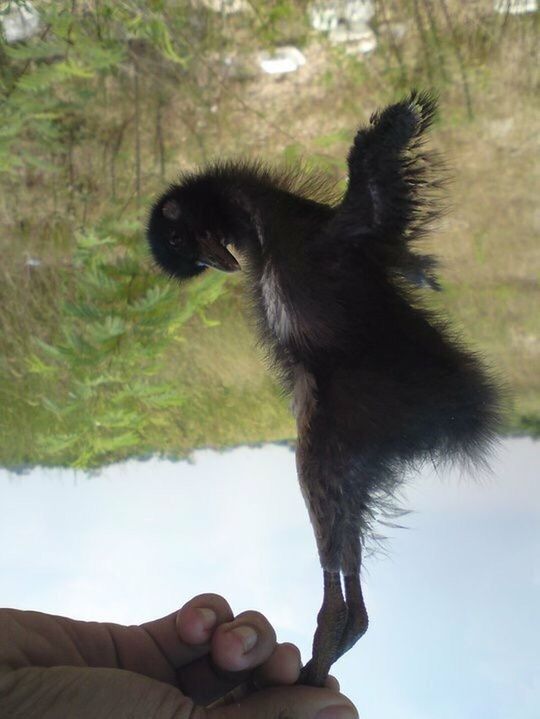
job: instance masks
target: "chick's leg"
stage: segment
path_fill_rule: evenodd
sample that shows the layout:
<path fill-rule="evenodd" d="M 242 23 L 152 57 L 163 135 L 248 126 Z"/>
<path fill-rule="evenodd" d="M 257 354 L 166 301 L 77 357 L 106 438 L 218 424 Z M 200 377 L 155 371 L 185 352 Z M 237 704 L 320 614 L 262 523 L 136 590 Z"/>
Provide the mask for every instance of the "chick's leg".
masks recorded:
<path fill-rule="evenodd" d="M 342 566 L 344 577 L 345 597 L 347 608 L 347 620 L 338 650 L 333 660 L 336 660 L 353 647 L 358 640 L 366 631 L 368 627 L 368 616 L 363 597 L 360 577 L 361 559 L 361 544 L 355 525 L 347 532 L 343 547 Z"/>
<path fill-rule="evenodd" d="M 344 500 L 342 484 L 342 464 L 338 445 L 329 441 L 325 422 L 320 428 L 317 424 L 317 416 L 313 415 L 308 427 L 299 422 L 299 438 L 297 452 L 297 464 L 299 480 L 314 531 L 320 560 L 324 575 L 324 592 L 323 601 L 317 619 L 317 626 L 314 638 L 312 658 L 301 672 L 299 683 L 314 686 L 324 686 L 329 670 L 342 643 L 342 636 L 347 620 L 347 609 L 342 591 L 340 572 L 343 549 L 344 513 Z"/>
<path fill-rule="evenodd" d="M 344 629 L 339 647 L 334 658 L 335 661 L 352 648 L 368 629 L 368 615 L 364 603 L 360 579 L 359 575 L 346 575 L 344 578 L 347 613 L 347 621 Z"/>
<path fill-rule="evenodd" d="M 322 605 L 317 618 L 317 627 L 314 638 L 312 658 L 303 669 L 300 676 L 299 683 L 311 686 L 324 686 L 327 677 L 331 666 L 342 644 L 342 636 L 347 620 L 347 607 L 343 597 L 339 572 L 324 571 L 324 596 Z"/>

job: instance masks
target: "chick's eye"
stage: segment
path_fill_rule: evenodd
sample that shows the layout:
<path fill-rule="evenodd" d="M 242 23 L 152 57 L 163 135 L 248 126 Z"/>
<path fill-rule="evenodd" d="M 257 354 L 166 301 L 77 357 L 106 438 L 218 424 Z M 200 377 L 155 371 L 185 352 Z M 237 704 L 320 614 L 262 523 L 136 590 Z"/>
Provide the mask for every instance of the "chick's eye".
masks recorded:
<path fill-rule="evenodd" d="M 180 243 L 181 243 L 181 239 L 178 235 L 174 234 L 169 237 L 167 241 L 168 241 L 169 246 L 174 247 L 174 248 L 179 247 Z"/>

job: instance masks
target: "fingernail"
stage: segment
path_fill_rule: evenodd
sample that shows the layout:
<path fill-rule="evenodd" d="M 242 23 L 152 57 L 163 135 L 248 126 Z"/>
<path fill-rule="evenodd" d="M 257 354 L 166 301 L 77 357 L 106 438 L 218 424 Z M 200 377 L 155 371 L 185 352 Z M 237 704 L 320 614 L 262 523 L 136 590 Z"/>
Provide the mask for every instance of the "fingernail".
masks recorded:
<path fill-rule="evenodd" d="M 204 629 L 208 630 L 212 628 L 216 624 L 217 620 L 217 616 L 215 612 L 211 609 L 205 608 L 197 608 L 196 610 L 202 621 Z"/>
<path fill-rule="evenodd" d="M 317 713 L 315 719 L 358 719 L 358 715 L 353 707 L 345 705 L 336 705 L 332 706 L 328 706 Z"/>
<path fill-rule="evenodd" d="M 241 640 L 243 647 L 245 653 L 249 652 L 255 645 L 257 641 L 257 634 L 255 630 L 250 626 L 244 625 L 232 629 L 232 632 Z"/>

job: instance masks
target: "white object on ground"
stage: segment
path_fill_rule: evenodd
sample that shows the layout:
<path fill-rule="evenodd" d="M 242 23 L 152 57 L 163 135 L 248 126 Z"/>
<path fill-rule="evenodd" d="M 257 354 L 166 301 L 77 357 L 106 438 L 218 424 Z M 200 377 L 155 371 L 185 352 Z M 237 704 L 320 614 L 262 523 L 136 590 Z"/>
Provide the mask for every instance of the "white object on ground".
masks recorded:
<path fill-rule="evenodd" d="M 312 26 L 317 30 L 328 33 L 329 41 L 335 44 L 345 44 L 347 53 L 366 54 L 374 50 L 377 45 L 377 39 L 373 31 L 368 24 L 369 20 L 373 17 L 375 9 L 372 0 L 331 0 L 324 2 L 312 2 L 308 10 Z"/>
<path fill-rule="evenodd" d="M 258 56 L 258 61 L 261 68 L 268 74 L 280 74 L 293 72 L 306 63 L 305 55 L 297 48 L 292 46 L 283 46 L 271 52 L 261 52 Z"/>
<path fill-rule="evenodd" d="M 6 42 L 10 44 L 28 39 L 35 35 L 39 31 L 41 23 L 40 16 L 38 12 L 31 3 L 27 2 L 23 5 L 19 6 L 12 5 L 10 9 L 6 14 L 0 15 L 0 23 Z"/>
<path fill-rule="evenodd" d="M 347 44 L 346 51 L 350 53 L 355 53 L 366 54 L 374 50 L 377 45 L 377 39 L 374 32 L 367 24 L 355 23 L 348 27 L 341 25 L 337 28 L 329 33 L 329 38 L 332 43 L 339 44 Z"/>
<path fill-rule="evenodd" d="M 251 8 L 247 0 L 199 0 L 199 3 L 208 9 L 217 13 L 221 13 L 225 15 L 233 14 L 241 12 L 249 12 Z"/>
<path fill-rule="evenodd" d="M 502 14 L 508 14 L 515 15 L 538 11 L 538 4 L 537 0 L 495 0 L 494 7 L 495 12 Z"/>
<path fill-rule="evenodd" d="M 312 2 L 308 9 L 309 16 L 313 28 L 322 32 L 329 32 L 336 29 L 341 25 L 349 26 L 353 24 L 365 24 L 375 15 L 375 8 L 372 0 L 328 0 L 326 1 Z"/>
<path fill-rule="evenodd" d="M 42 261 L 40 259 L 29 256 L 28 256 L 26 260 L 25 261 L 25 266 L 28 267 L 38 267 L 42 265 Z"/>

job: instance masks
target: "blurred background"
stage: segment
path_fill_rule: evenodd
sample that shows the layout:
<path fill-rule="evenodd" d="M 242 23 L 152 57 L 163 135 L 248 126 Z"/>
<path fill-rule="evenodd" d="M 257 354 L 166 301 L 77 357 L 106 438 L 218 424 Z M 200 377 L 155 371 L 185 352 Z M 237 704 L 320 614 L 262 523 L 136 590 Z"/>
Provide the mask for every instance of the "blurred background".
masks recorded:
<path fill-rule="evenodd" d="M 345 154 L 356 129 L 377 108 L 404 96 L 412 87 L 436 89 L 440 95 L 440 118 L 432 134 L 431 146 L 444 154 L 454 178 L 448 189 L 450 210 L 425 244 L 440 260 L 443 292 L 425 298 L 444 311 L 508 384 L 513 395 L 508 432 L 539 434 L 540 392 L 538 321 L 538 182 L 537 15 L 535 2 L 428 0 L 323 2 L 236 0 L 12 2 L 2 4 L 0 161 L 1 179 L 0 223 L 1 465 L 13 467 L 29 463 L 92 467 L 130 456 L 161 452 L 181 457 L 197 446 L 221 447 L 295 437 L 286 403 L 258 353 L 242 305 L 242 278 L 207 273 L 200 281 L 179 289 L 154 271 L 145 247 L 144 222 L 152 199 L 183 171 L 216 157 L 259 156 L 276 163 L 302 161 L 343 180 Z"/>
<path fill-rule="evenodd" d="M 377 108 L 403 97 L 412 87 L 436 89 L 441 110 L 429 143 L 445 157 L 453 178 L 447 189 L 448 211 L 422 247 L 438 256 L 442 293 L 426 293 L 426 302 L 443 313 L 504 381 L 510 396 L 505 438 L 488 484 L 443 483 L 422 474 L 410 486 L 403 504 L 418 511 L 387 545 L 391 562 L 367 562 L 367 602 L 372 621 L 366 639 L 337 665 L 343 688 L 371 718 L 533 718 L 540 701 L 537 609 L 540 602 L 539 445 L 533 440 L 540 434 L 538 180 L 538 14 L 536 0 L 272 0 L 52 1 L 0 3 L 0 468 L 0 603 L 85 618 L 138 622 L 172 611 L 198 591 L 223 591 L 237 610 L 254 607 L 268 614 L 282 638 L 298 642 L 306 659 L 320 599 L 320 572 L 311 531 L 296 484 L 292 446 L 296 432 L 287 405 L 258 348 L 243 303 L 242 277 L 207 273 L 183 288 L 165 280 L 153 267 L 145 245 L 145 221 L 151 202 L 178 174 L 217 157 L 261 157 L 274 164 L 303 163 L 344 183 L 346 151 L 356 130 Z"/>

